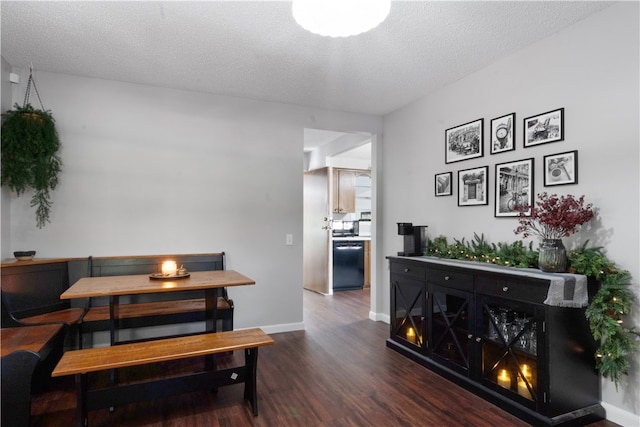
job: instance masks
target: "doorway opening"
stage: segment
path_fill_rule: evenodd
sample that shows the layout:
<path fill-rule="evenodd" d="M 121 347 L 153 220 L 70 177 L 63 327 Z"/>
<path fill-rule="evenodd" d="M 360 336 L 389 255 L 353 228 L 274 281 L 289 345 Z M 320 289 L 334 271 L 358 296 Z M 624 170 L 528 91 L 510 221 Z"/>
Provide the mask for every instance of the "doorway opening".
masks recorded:
<path fill-rule="evenodd" d="M 372 147 L 375 142 L 375 135 L 364 132 L 352 133 L 310 129 L 305 129 L 304 157 L 305 161 L 304 168 L 303 269 L 303 285 L 305 289 L 326 295 L 332 295 L 334 291 L 334 261 L 334 244 L 338 239 L 355 240 L 366 243 L 366 249 L 362 252 L 365 259 L 363 266 L 363 288 L 374 293 L 375 283 L 375 275 L 371 256 L 376 232 L 372 232 L 375 217 L 375 187 Z M 357 231 L 349 237 L 337 237 L 339 228 L 352 226 L 352 222 L 357 223 Z"/>

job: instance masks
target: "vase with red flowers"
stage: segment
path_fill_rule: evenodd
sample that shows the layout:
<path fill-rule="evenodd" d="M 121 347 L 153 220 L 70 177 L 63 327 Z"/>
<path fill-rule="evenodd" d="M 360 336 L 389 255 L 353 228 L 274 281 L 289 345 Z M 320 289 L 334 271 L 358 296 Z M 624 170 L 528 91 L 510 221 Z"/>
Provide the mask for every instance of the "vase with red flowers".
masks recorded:
<path fill-rule="evenodd" d="M 522 234 L 524 238 L 534 235 L 539 235 L 542 239 L 539 251 L 538 268 L 546 272 L 565 272 L 567 268 L 566 250 L 561 239 L 577 232 L 581 226 L 591 220 L 594 215 L 592 204 L 585 204 L 583 196 L 576 198 L 572 195 L 560 196 L 554 194 L 550 195 L 546 193 L 538 194 L 535 206 L 526 205 L 519 208 L 519 226 L 513 231 L 517 234 Z M 530 210 L 530 216 L 525 215 Z"/>

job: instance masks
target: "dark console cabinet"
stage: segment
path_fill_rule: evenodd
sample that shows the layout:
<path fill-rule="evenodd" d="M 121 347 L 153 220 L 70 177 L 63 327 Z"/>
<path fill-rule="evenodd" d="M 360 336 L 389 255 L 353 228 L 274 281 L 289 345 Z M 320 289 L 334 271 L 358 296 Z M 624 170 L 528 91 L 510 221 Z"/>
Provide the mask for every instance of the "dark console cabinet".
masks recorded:
<path fill-rule="evenodd" d="M 600 404 L 600 379 L 595 367 L 594 355 L 597 345 L 591 336 L 583 308 L 569 308 L 545 304 L 551 281 L 558 277 L 535 271 L 498 267 L 487 267 L 482 264 L 425 257 L 389 257 L 391 285 L 391 333 L 386 345 L 534 425 L 577 424 L 604 418 L 604 411 Z"/>

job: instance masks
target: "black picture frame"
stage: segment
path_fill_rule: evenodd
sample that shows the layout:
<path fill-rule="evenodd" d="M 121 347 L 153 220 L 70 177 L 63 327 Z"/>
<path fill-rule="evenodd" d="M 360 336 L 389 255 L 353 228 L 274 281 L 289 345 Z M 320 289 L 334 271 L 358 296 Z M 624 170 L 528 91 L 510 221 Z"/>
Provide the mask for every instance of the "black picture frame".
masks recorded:
<path fill-rule="evenodd" d="M 534 158 L 528 158 L 520 160 L 502 163 L 495 165 L 495 217 L 518 217 L 520 213 L 516 206 L 533 206 L 534 188 Z M 530 208 L 525 211 L 525 215 L 530 216 L 532 211 Z"/>
<path fill-rule="evenodd" d="M 515 150 L 516 118 L 516 113 L 511 113 L 503 116 L 492 119 L 490 123 L 490 135 L 489 139 L 490 147 L 490 152 L 492 155 Z"/>
<path fill-rule="evenodd" d="M 467 206 L 488 205 L 488 166 L 482 166 L 458 171 L 458 206 Z"/>
<path fill-rule="evenodd" d="M 543 157 L 544 186 L 569 185 L 578 183 L 578 150 L 568 151 L 568 152 L 546 155 Z"/>
<path fill-rule="evenodd" d="M 523 144 L 525 148 L 547 143 L 555 142 L 564 140 L 564 108 L 553 110 L 533 116 L 525 118 L 523 122 Z"/>
<path fill-rule="evenodd" d="M 446 172 L 444 173 L 435 174 L 434 182 L 435 180 L 435 197 L 446 196 L 452 196 L 452 172 Z"/>
<path fill-rule="evenodd" d="M 445 130 L 445 164 L 481 157 L 484 155 L 483 151 L 484 139 L 483 141 L 484 123 L 484 119 L 479 119 Z"/>

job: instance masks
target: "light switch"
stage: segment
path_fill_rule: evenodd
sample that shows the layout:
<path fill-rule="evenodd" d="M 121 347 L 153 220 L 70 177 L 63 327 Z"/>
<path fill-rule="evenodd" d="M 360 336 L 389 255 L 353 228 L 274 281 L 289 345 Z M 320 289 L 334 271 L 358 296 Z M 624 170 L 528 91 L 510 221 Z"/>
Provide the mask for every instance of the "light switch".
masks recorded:
<path fill-rule="evenodd" d="M 286 245 L 290 246 L 293 245 L 293 235 L 291 234 L 286 234 Z"/>

